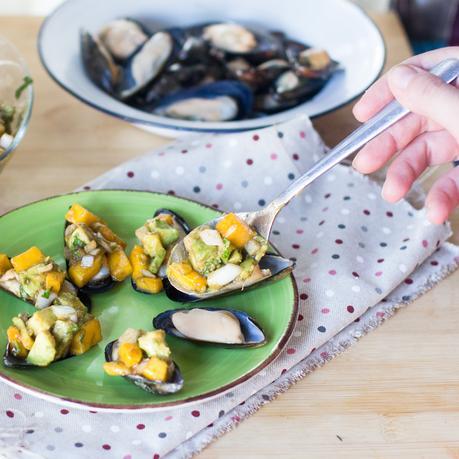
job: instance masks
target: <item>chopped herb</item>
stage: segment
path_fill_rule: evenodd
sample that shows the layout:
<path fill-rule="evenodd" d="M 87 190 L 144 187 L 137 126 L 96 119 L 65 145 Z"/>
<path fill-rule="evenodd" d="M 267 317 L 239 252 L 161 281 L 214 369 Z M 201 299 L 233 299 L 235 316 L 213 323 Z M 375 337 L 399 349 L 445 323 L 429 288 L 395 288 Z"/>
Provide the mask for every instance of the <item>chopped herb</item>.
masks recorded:
<path fill-rule="evenodd" d="M 24 90 L 30 85 L 32 84 L 33 80 L 30 76 L 25 76 L 23 79 L 23 83 L 16 89 L 15 94 L 16 99 L 19 99 Z"/>
<path fill-rule="evenodd" d="M 20 297 L 23 299 L 28 299 L 28 295 L 23 286 L 21 284 L 19 288 Z"/>
<path fill-rule="evenodd" d="M 50 295 L 50 291 L 48 290 L 47 290 L 43 292 L 42 297 L 48 299 L 49 299 Z"/>
<path fill-rule="evenodd" d="M 75 250 L 79 248 L 81 248 L 85 246 L 86 244 L 76 235 L 73 240 L 72 243 L 72 249 Z"/>

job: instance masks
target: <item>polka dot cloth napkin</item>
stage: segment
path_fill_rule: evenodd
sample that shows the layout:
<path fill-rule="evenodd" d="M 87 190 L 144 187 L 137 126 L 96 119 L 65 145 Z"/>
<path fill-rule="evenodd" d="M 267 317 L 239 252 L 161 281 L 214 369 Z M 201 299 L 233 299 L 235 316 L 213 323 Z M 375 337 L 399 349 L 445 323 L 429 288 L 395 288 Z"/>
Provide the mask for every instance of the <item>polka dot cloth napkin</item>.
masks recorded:
<path fill-rule="evenodd" d="M 295 381 L 342 350 L 393 313 L 397 307 L 413 300 L 457 267 L 459 252 L 455 246 L 443 243 L 450 235 L 450 227 L 429 225 L 422 211 L 417 211 L 406 202 L 390 205 L 381 200 L 379 186 L 344 166 L 339 166 L 317 181 L 282 211 L 276 221 L 272 235 L 273 242 L 283 254 L 296 259 L 295 277 L 299 287 L 300 309 L 294 334 L 281 356 L 267 368 L 234 390 L 207 402 L 152 414 L 107 414 L 74 410 L 47 403 L 4 386 L 0 395 L 4 416 L 0 425 L 0 457 L 66 459 L 81 457 L 133 459 L 155 459 L 166 456 L 189 457 L 221 434 L 234 426 Z M 83 189 L 118 188 L 159 191 L 195 199 L 223 210 L 257 210 L 275 197 L 324 153 L 326 148 L 306 117 L 282 125 L 258 131 L 223 136 L 207 135 L 189 137 L 122 165 L 90 183 Z"/>

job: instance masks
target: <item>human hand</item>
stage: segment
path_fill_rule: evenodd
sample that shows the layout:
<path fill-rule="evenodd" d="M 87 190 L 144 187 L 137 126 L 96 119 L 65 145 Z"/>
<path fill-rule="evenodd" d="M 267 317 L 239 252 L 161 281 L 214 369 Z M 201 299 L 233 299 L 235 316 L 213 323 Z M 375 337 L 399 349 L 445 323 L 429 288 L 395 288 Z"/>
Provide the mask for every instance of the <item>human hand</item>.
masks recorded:
<path fill-rule="evenodd" d="M 354 117 L 363 123 L 379 111 L 394 98 L 412 112 L 393 126 L 382 133 L 363 147 L 354 159 L 353 166 L 361 173 L 368 174 L 378 170 L 395 157 L 388 169 L 382 192 L 383 198 L 390 202 L 395 202 L 403 198 L 418 177 L 429 167 L 451 162 L 459 157 L 459 84 L 448 85 L 424 69 L 429 69 L 446 58 L 459 58 L 459 47 L 449 47 L 414 56 L 393 68 L 369 88 L 353 108 Z M 459 166 L 444 174 L 436 181 L 427 195 L 425 204 L 429 220 L 437 224 L 443 223 L 459 204 Z"/>

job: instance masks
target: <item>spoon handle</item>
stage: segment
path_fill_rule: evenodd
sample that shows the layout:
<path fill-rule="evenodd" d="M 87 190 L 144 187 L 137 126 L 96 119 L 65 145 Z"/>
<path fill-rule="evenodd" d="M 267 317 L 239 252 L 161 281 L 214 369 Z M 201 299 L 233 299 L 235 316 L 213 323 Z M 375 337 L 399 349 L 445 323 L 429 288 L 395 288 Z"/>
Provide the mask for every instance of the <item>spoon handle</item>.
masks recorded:
<path fill-rule="evenodd" d="M 395 100 L 387 105 L 379 112 L 360 126 L 348 136 L 339 143 L 325 156 L 317 162 L 302 176 L 294 182 L 272 202 L 266 209 L 272 216 L 273 220 L 279 211 L 307 186 L 323 174 L 349 156 L 385 130 L 407 115 L 410 111 L 403 107 Z M 440 78 L 447 83 L 453 82 L 459 75 L 459 59 L 448 59 L 443 61 L 429 71 Z"/>

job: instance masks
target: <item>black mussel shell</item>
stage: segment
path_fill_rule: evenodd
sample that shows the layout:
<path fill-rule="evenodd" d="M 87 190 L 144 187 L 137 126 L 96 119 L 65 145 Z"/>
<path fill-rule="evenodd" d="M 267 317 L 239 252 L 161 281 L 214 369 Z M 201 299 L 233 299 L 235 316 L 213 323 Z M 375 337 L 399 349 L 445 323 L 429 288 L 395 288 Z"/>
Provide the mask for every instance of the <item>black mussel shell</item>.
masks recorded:
<path fill-rule="evenodd" d="M 226 96 L 231 98 L 237 103 L 238 109 L 235 119 L 239 119 L 243 118 L 249 114 L 252 108 L 253 95 L 249 87 L 242 83 L 231 80 L 223 80 L 216 82 L 207 84 L 194 88 L 184 90 L 175 93 L 162 99 L 156 109 L 157 110 L 163 109 L 177 102 L 187 99 L 194 98 L 211 99 L 222 96 Z"/>
<path fill-rule="evenodd" d="M 112 57 L 102 44 L 98 41 L 87 31 L 82 31 L 80 37 L 81 54 L 84 68 L 89 78 L 99 87 L 110 94 L 113 94 L 120 77 L 121 72 L 119 67 L 115 63 Z"/>
<path fill-rule="evenodd" d="M 152 381 L 140 376 L 134 376 L 132 375 L 124 376 L 124 378 L 146 391 L 151 393 L 163 395 L 175 393 L 181 390 L 184 384 L 184 380 L 179 368 L 175 362 L 172 362 L 173 370 L 170 380 L 166 382 Z M 117 342 L 116 340 L 107 344 L 105 351 L 105 360 L 109 362 L 113 361 L 112 354 L 113 356 L 113 347 Z"/>
<path fill-rule="evenodd" d="M 10 347 L 7 343 L 7 346 L 3 356 L 3 363 L 5 367 L 10 368 L 19 368 L 17 369 L 31 368 L 36 367 L 23 359 L 21 359 L 13 355 L 10 349 Z"/>
<path fill-rule="evenodd" d="M 290 260 L 274 254 L 267 254 L 260 260 L 259 265 L 261 269 L 269 269 L 272 274 L 268 277 L 248 286 L 244 287 L 243 291 L 245 291 L 282 279 L 291 273 L 295 266 L 294 262 Z M 232 294 L 241 292 L 243 290 L 231 290 L 226 292 L 220 293 L 217 291 L 214 295 L 207 297 L 203 297 L 198 294 L 186 293 L 179 290 L 174 287 L 167 278 L 163 280 L 164 289 L 168 298 L 173 301 L 183 303 L 190 303 L 207 300 L 222 296 L 226 296 Z"/>
<path fill-rule="evenodd" d="M 253 347 L 261 346 L 266 343 L 266 337 L 260 325 L 245 312 L 231 309 L 207 307 L 205 308 L 195 308 L 198 309 L 204 309 L 210 311 L 226 311 L 231 313 L 238 319 L 245 342 L 240 344 L 232 344 L 218 343 L 193 339 L 186 336 L 179 332 L 174 326 L 172 319 L 173 314 L 180 311 L 189 311 L 190 309 L 180 308 L 182 309 L 168 310 L 160 314 L 153 319 L 153 326 L 157 329 L 162 329 L 168 334 L 180 338 L 195 342 L 216 345 L 228 348 Z"/>

